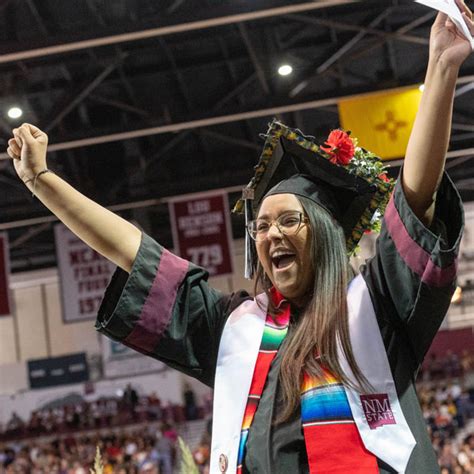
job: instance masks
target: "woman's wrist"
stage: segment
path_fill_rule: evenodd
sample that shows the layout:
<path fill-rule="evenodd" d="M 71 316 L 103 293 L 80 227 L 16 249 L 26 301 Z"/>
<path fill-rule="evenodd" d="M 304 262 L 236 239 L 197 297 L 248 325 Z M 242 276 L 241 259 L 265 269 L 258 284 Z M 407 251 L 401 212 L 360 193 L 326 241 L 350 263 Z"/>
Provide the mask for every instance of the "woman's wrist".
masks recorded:
<path fill-rule="evenodd" d="M 427 69 L 425 80 L 425 88 L 431 84 L 435 82 L 446 84 L 446 88 L 450 86 L 454 87 L 458 78 L 459 74 L 460 67 L 452 64 L 447 64 L 441 59 L 430 59 Z"/>
<path fill-rule="evenodd" d="M 40 166 L 26 170 L 24 172 L 20 177 L 22 181 L 26 184 L 29 182 L 32 182 L 39 173 L 48 168 L 46 164 Z"/>
<path fill-rule="evenodd" d="M 448 77 L 457 77 L 461 68 L 461 64 L 453 63 L 449 61 L 446 61 L 442 54 L 436 55 L 433 53 L 431 53 L 429 59 L 427 71 L 427 75 L 431 73 L 438 73 Z"/>
<path fill-rule="evenodd" d="M 38 171 L 33 175 L 23 179 L 24 184 L 32 191 L 33 196 L 37 195 L 36 194 L 37 186 L 40 179 L 45 175 L 49 173 L 54 175 L 55 174 L 52 170 L 48 169 L 46 166 Z"/>

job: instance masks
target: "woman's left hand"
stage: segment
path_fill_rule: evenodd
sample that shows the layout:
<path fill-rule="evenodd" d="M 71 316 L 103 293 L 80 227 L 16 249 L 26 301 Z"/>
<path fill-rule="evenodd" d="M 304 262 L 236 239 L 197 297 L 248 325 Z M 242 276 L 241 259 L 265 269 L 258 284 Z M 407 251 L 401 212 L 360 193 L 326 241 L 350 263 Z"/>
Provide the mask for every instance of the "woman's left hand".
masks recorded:
<path fill-rule="evenodd" d="M 470 42 L 457 28 L 450 18 L 445 14 L 440 12 L 431 29 L 430 46 L 430 58 L 437 63 L 442 64 L 448 67 L 452 66 L 459 68 L 466 59 L 472 53 L 472 48 Z M 474 24 L 472 11 L 467 6 L 463 0 L 455 0 L 471 33 L 474 37 Z"/>

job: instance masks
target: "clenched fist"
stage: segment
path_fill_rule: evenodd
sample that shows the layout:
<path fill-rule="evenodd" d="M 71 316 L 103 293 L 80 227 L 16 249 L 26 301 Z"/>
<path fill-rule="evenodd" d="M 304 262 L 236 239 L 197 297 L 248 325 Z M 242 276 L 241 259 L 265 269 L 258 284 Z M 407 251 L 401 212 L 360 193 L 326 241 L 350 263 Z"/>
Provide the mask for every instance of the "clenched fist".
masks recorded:
<path fill-rule="evenodd" d="M 13 129 L 13 137 L 8 142 L 8 147 L 7 152 L 10 157 L 13 158 L 15 170 L 22 181 L 31 180 L 41 171 L 47 168 L 46 161 L 46 153 L 48 141 L 47 135 L 34 125 L 24 123 L 18 128 Z"/>

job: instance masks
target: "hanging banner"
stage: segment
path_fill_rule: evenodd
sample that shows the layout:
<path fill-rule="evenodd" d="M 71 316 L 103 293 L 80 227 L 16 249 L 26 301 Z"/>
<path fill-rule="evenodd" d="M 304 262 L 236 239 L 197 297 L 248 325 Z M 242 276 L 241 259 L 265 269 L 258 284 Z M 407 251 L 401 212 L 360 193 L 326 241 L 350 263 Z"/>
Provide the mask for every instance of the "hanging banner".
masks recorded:
<path fill-rule="evenodd" d="M 229 275 L 233 273 L 231 225 L 227 194 L 223 193 L 216 194 L 204 193 L 170 201 L 169 207 L 175 252 L 180 256 L 209 271 L 211 276 L 218 276 Z"/>
<path fill-rule="evenodd" d="M 95 318 L 107 286 L 116 267 L 110 262 L 81 241 L 68 229 L 62 224 L 57 224 L 55 228 L 56 253 L 57 253 L 59 277 L 61 290 L 63 310 L 63 321 L 66 323 L 83 321 Z"/>
<path fill-rule="evenodd" d="M 341 100 L 338 105 L 341 125 L 343 129 L 352 131 L 352 136 L 357 137 L 361 146 L 373 152 L 383 159 L 391 159 L 404 157 L 412 128 L 421 98 L 421 91 L 417 88 L 403 91 L 375 93 L 353 98 Z"/>
<path fill-rule="evenodd" d="M 110 378 L 130 376 L 154 372 L 160 372 L 167 369 L 165 364 L 152 358 L 139 353 L 124 345 L 118 342 L 103 336 L 101 337 L 102 353 L 102 358 L 104 374 L 105 378 Z"/>
<path fill-rule="evenodd" d="M 9 258 L 8 233 L 0 233 L 0 316 L 11 315 L 11 310 L 9 290 L 9 284 L 10 262 Z"/>

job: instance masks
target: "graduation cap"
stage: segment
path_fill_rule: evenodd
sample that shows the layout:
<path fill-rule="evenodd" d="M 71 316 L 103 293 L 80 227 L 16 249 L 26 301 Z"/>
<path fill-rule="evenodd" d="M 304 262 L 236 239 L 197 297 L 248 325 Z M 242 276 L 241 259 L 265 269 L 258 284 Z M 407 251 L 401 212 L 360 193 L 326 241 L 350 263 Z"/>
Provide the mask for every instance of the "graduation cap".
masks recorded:
<path fill-rule="evenodd" d="M 357 141 L 341 130 L 336 130 L 331 133 L 324 145 L 318 145 L 313 141 L 313 137 L 307 137 L 301 131 L 290 128 L 275 120 L 269 126 L 261 156 L 255 168 L 255 174 L 243 191 L 241 198 L 236 204 L 232 212 L 239 213 L 245 212 L 246 224 L 254 218 L 263 199 L 270 195 L 288 193 L 308 198 L 328 211 L 341 226 L 345 235 L 348 255 L 353 255 L 362 236 L 367 230 L 377 230 L 395 182 L 388 178 L 385 172 L 386 167 L 376 155 L 358 146 Z M 256 267 L 256 256 L 255 243 L 246 232 L 246 255 L 245 278 L 252 278 Z"/>

